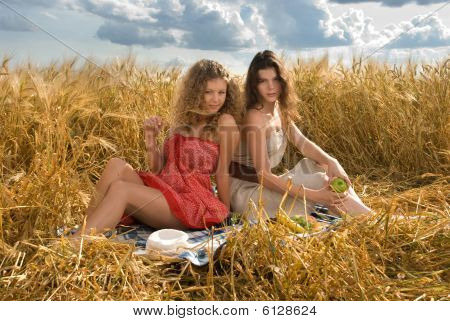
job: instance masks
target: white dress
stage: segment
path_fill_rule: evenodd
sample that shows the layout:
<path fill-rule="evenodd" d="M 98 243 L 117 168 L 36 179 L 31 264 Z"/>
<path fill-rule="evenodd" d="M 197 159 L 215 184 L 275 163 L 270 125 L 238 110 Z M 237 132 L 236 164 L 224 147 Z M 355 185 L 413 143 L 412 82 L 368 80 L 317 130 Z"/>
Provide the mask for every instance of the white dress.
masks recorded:
<path fill-rule="evenodd" d="M 265 187 L 257 183 L 246 181 L 232 177 L 231 180 L 231 199 L 230 201 L 232 210 L 248 217 L 249 219 L 254 220 L 258 218 L 258 211 L 264 216 L 275 217 L 277 211 L 278 211 L 283 194 Z M 314 161 L 310 159 L 304 158 L 296 164 L 294 168 L 279 177 L 284 180 L 292 179 L 293 184 L 298 185 L 302 184 L 306 188 L 318 190 L 326 184 L 326 175 L 325 170 Z M 287 141 L 282 130 L 275 130 L 267 137 L 267 151 L 271 168 L 276 167 L 281 161 L 286 149 Z M 314 209 L 315 204 L 305 200 L 303 195 L 299 195 L 297 199 L 288 195 L 282 207 L 290 216 L 307 213 L 310 214 Z M 233 157 L 233 161 L 250 167 L 254 167 L 245 142 L 240 143 L 239 150 Z M 260 199 L 264 211 L 259 210 Z"/>

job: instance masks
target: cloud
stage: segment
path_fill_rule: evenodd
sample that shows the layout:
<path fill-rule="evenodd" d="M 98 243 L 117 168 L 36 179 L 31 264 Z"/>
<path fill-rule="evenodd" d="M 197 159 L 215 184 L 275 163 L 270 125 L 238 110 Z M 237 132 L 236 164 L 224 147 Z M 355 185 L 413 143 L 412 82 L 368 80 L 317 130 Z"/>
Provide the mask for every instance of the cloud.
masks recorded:
<path fill-rule="evenodd" d="M 80 0 L 79 4 L 81 9 L 105 18 L 105 23 L 100 28 L 97 34 L 102 39 L 107 39 L 118 44 L 137 44 L 152 48 L 160 47 L 164 45 L 207 50 L 220 50 L 229 51 L 252 46 L 255 42 L 254 35 L 244 24 L 238 12 L 228 10 L 217 3 L 198 0 L 187 0 L 183 1 L 175 0 L 168 1 L 158 0 L 152 2 L 136 1 L 88 0 Z"/>
<path fill-rule="evenodd" d="M 412 25 L 415 20 L 396 25 L 392 25 L 383 30 L 378 30 L 374 27 L 373 20 L 360 10 L 352 9 L 338 17 L 333 17 L 325 0 L 286 0 L 282 1 L 268 0 L 264 2 L 255 0 L 230 0 L 226 1 L 204 0 L 156 0 L 152 2 L 139 1 L 81 0 L 77 3 L 84 10 L 105 18 L 105 22 L 97 32 L 98 38 L 124 45 L 140 45 L 151 48 L 158 48 L 166 46 L 204 50 L 235 51 L 245 49 L 268 48 L 298 49 L 356 45 L 382 46 Z M 448 28 L 436 17 L 424 23 L 423 27 L 414 28 L 391 46 L 401 48 L 430 47 L 448 45 Z M 389 1 L 384 0 L 386 4 L 393 5 L 409 2 L 406 0 Z M 334 0 L 338 1 L 357 1 L 355 0 Z"/>
<path fill-rule="evenodd" d="M 357 45 L 374 44 L 375 41 L 379 43 L 386 39 L 383 34 L 377 31 L 374 26 L 370 17 L 366 17 L 363 11 L 350 8 L 347 12 L 336 18 L 334 18 L 328 22 L 329 26 L 333 29 L 340 30 L 343 32 L 343 37 L 351 42 L 352 45 Z"/>
<path fill-rule="evenodd" d="M 331 15 L 325 2 L 298 1 L 284 1 L 276 4 L 271 2 L 262 9 L 264 20 L 267 26 L 268 34 L 272 35 L 278 46 L 285 49 L 297 49 L 307 47 L 311 48 L 341 46 L 358 46 L 381 47 L 398 36 L 401 37 L 388 46 L 391 48 L 416 48 L 450 46 L 450 31 L 437 16 L 432 16 L 422 22 L 426 15 L 417 16 L 408 21 L 390 25 L 382 30 L 377 30 L 373 23 L 373 19 L 367 16 L 362 10 L 350 9 L 345 13 L 337 17 Z M 413 28 L 402 36 L 401 34 L 411 28 Z M 280 27 L 280 21 L 284 22 Z"/>
<path fill-rule="evenodd" d="M 155 8 L 145 5 L 145 3 L 140 1 L 126 1 L 104 0 L 79 0 L 76 4 L 82 9 L 93 14 L 103 17 L 103 18 L 117 22 L 133 22 L 147 24 L 154 23 L 158 21 L 153 17 L 159 10 Z"/>
<path fill-rule="evenodd" d="M 169 33 L 159 30 L 147 28 L 141 28 L 136 24 L 128 22 L 117 23 L 108 21 L 103 24 L 97 31 L 97 35 L 100 39 L 112 41 L 111 42 L 123 45 L 140 45 L 152 47 L 162 47 L 174 43 L 174 38 Z"/>
<path fill-rule="evenodd" d="M 292 50 L 346 46 L 363 46 L 374 47 L 384 45 L 416 24 L 424 16 L 418 16 L 409 21 L 391 25 L 381 30 L 374 27 L 373 20 L 361 10 L 351 9 L 337 17 L 333 17 L 328 7 L 329 3 L 325 0 L 268 0 L 264 1 L 254 0 L 112 0 L 5 0 L 9 3 L 29 8 L 54 7 L 92 14 L 103 19 L 103 23 L 96 32 L 99 39 L 126 46 L 137 45 L 149 48 L 162 48 L 167 47 L 234 52 L 242 50 L 253 50 L 266 48 Z M 445 46 L 449 45 L 449 29 L 435 15 L 419 26 L 411 29 L 390 45 L 390 48 L 412 48 Z M 21 18 L 15 18 L 1 13 L 0 18 L 0 28 L 6 30 L 15 30 L 30 31 L 31 27 L 20 21 Z M 413 3 L 415 0 L 366 0 L 392 6 L 400 6 L 407 3 Z M 365 2 L 361 0 L 330 0 L 336 3 L 350 3 Z M 443 2 L 439 0 L 416 0 L 420 4 Z"/>
<path fill-rule="evenodd" d="M 390 64 L 402 64 L 409 61 L 415 63 L 429 63 L 433 61 L 442 61 L 442 58 L 448 56 L 450 53 L 450 48 L 446 47 L 442 47 L 438 48 L 395 49 L 383 50 L 377 52 L 370 57 L 370 60 L 389 63 Z M 306 61 L 326 55 L 331 66 L 332 65 L 341 62 L 346 66 L 350 66 L 354 65 L 355 61 L 354 59 L 359 57 L 366 58 L 370 52 L 366 47 L 360 47 L 346 46 L 344 47 L 334 47 L 325 49 L 321 48 L 304 51 L 291 51 L 285 52 L 289 62 L 295 64 L 298 58 Z"/>
<path fill-rule="evenodd" d="M 181 42 L 184 47 L 208 50 L 220 49 L 219 50 L 231 51 L 253 46 L 254 44 L 253 34 L 245 25 L 238 12 L 234 11 L 228 11 L 226 7 L 213 3 L 207 3 L 196 1 L 185 1 L 186 6 L 181 19 L 175 19 L 185 32 L 182 37 Z M 171 19 L 164 19 L 163 23 L 171 22 Z"/>
<path fill-rule="evenodd" d="M 258 2 L 257 7 L 267 28 L 267 34 L 271 36 L 278 46 L 289 49 L 308 47 L 321 47 L 345 45 L 350 45 L 350 39 L 345 36 L 344 30 L 334 27 L 329 24 L 331 18 L 331 14 L 324 2 L 309 0 L 303 1 L 289 0 L 283 1 L 268 1 L 265 3 Z"/>
<path fill-rule="evenodd" d="M 60 8 L 90 13 L 104 19 L 104 24 L 98 28 L 97 35 L 100 39 L 123 45 L 140 45 L 150 48 L 158 48 L 164 46 L 208 50 L 231 51 L 254 47 L 257 41 L 265 45 L 263 31 L 252 30 L 252 28 L 245 24 L 240 15 L 239 7 L 235 7 L 235 1 L 229 1 L 224 4 L 209 0 L 156 0 L 152 1 L 130 0 L 30 0 L 5 0 L 14 7 L 20 8 L 23 12 L 23 8 Z M 251 15 L 245 17 L 258 26 L 258 17 Z M 8 19 L 8 28 L 13 23 Z"/>
<path fill-rule="evenodd" d="M 258 47 L 266 47 L 279 46 L 287 49 L 292 48 L 350 45 L 350 38 L 345 36 L 344 31 L 329 24 L 332 15 L 323 1 L 311 0 L 287 0 L 281 1 L 269 0 L 265 2 L 253 0 L 247 1 L 183 0 L 185 1 L 173 0 L 169 1 L 157 0 L 152 2 L 136 1 L 90 0 L 81 0 L 77 3 L 84 10 L 105 18 L 105 23 L 98 32 L 98 36 L 102 39 L 108 39 L 113 42 L 123 44 L 138 44 L 153 48 L 164 45 L 207 50 L 214 50 L 233 51 Z M 128 24 L 135 23 L 134 27 Z M 146 28 L 152 31 L 145 32 Z"/>
<path fill-rule="evenodd" d="M 432 16 L 427 19 L 425 24 L 421 23 L 426 16 L 427 15 L 420 15 L 413 18 L 411 21 L 403 22 L 397 25 L 393 24 L 388 26 L 383 30 L 383 34 L 392 39 L 398 36 L 400 37 L 388 46 L 390 48 L 418 48 L 431 47 L 450 46 L 450 28 L 447 28 L 437 16 Z"/>
<path fill-rule="evenodd" d="M 439 17 L 435 16 L 431 16 L 424 20 L 428 14 L 415 16 L 409 21 L 404 21 L 397 24 L 391 24 L 379 31 L 375 29 L 371 18 L 365 16 L 362 10 L 351 9 L 333 20 L 330 25 L 344 31 L 344 36 L 351 39 L 353 46 L 380 47 L 385 45 L 392 41 L 387 48 L 417 48 L 450 46 L 450 28 L 446 27 Z"/>
<path fill-rule="evenodd" d="M 428 5 L 438 3 L 443 3 L 449 1 L 447 0 L 330 0 L 330 2 L 332 2 L 342 4 L 351 4 L 367 2 L 373 2 L 380 3 L 385 6 L 394 7 L 399 7 L 404 5 L 407 4 Z"/>

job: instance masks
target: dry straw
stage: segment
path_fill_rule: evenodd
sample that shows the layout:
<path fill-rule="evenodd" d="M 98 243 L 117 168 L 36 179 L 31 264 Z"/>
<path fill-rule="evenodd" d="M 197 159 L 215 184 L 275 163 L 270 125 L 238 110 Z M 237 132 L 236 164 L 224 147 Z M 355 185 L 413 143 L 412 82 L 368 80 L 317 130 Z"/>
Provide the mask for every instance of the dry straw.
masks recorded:
<path fill-rule="evenodd" d="M 407 64 L 399 68 L 370 62 L 350 70 L 341 64 L 329 66 L 326 58 L 318 61 L 298 61 L 291 69 L 300 99 L 301 129 L 327 151 L 341 161 L 353 179 L 355 188 L 367 204 L 377 211 L 375 215 L 344 222 L 335 231 L 302 239 L 295 238 L 283 225 L 264 221 L 232 233 L 227 244 L 207 267 L 197 268 L 185 261 L 161 259 L 157 260 L 133 255 L 133 245 L 116 243 L 103 237 L 87 237 L 79 247 L 57 239 L 54 232 L 58 226 L 81 223 L 94 184 L 110 157 L 124 157 L 134 168 L 147 169 L 141 123 L 146 116 L 157 114 L 169 120 L 169 106 L 180 70 L 139 66 L 130 58 L 110 63 L 104 66 L 115 78 L 89 64 L 82 65 L 76 59 L 40 68 L 31 64 L 10 68 L 8 59 L 3 60 L 0 71 L 0 295 L 1 300 L 339 300 L 448 300 L 450 291 L 449 188 L 448 166 L 449 108 L 450 101 L 449 60 L 427 65 Z M 291 167 L 300 156 L 291 149 L 282 164 Z"/>

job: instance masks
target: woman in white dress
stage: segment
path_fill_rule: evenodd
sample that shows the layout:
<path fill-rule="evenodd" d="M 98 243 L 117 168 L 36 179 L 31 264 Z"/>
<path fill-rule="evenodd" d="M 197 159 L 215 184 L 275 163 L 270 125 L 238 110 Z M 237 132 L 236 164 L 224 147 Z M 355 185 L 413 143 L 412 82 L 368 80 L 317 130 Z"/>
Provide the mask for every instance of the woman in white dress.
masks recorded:
<path fill-rule="evenodd" d="M 299 119 L 295 96 L 288 73 L 280 60 L 272 51 L 267 50 L 256 54 L 249 67 L 245 86 L 246 106 L 246 114 L 241 125 L 241 141 L 230 168 L 231 180 L 231 207 L 236 212 L 248 215 L 250 219 L 257 219 L 259 201 L 261 198 L 263 207 L 269 217 L 275 217 L 284 194 L 289 193 L 282 207 L 290 216 L 312 212 L 317 204 L 327 207 L 334 214 L 345 213 L 352 216 L 368 213 L 372 210 L 364 205 L 351 186 L 351 182 L 340 163 L 303 135 L 293 121 Z M 272 173 L 272 169 L 280 163 L 286 148 L 288 139 L 305 157 L 288 173 L 278 176 Z M 343 178 L 350 187 L 347 192 L 337 194 L 330 187 L 330 181 L 337 176 Z M 289 178 L 293 184 L 289 187 Z"/>

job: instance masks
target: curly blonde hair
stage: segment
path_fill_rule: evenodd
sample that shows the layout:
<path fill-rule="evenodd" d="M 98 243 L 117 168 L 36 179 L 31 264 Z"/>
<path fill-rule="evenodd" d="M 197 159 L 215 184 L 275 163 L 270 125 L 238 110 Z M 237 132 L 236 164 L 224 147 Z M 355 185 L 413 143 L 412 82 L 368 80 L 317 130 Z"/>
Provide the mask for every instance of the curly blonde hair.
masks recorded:
<path fill-rule="evenodd" d="M 258 71 L 263 69 L 274 68 L 281 83 L 281 93 L 278 100 L 280 108 L 283 129 L 287 130 L 290 121 L 299 121 L 300 117 L 298 113 L 298 99 L 292 85 L 291 78 L 282 61 L 277 57 L 275 53 L 269 50 L 265 50 L 257 53 L 254 57 L 250 64 L 247 75 L 245 86 L 245 101 L 246 110 L 253 109 L 258 109 L 262 108 L 260 95 L 259 95 L 257 87 L 259 79 Z"/>
<path fill-rule="evenodd" d="M 233 116 L 237 122 L 242 118 L 243 114 L 240 91 L 237 81 L 231 77 L 229 73 L 220 63 L 210 60 L 204 59 L 195 63 L 187 72 L 183 78 L 174 99 L 172 126 L 176 128 L 187 128 L 191 126 L 195 126 L 199 121 L 200 117 L 205 117 L 205 111 L 202 110 L 201 106 L 203 102 L 207 81 L 219 78 L 225 80 L 227 84 L 226 98 L 224 104 L 218 112 L 210 116 L 207 121 L 208 125 L 205 129 L 214 132 L 217 127 L 217 121 L 221 114 L 227 113 Z"/>

